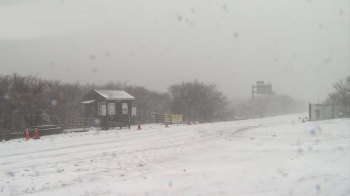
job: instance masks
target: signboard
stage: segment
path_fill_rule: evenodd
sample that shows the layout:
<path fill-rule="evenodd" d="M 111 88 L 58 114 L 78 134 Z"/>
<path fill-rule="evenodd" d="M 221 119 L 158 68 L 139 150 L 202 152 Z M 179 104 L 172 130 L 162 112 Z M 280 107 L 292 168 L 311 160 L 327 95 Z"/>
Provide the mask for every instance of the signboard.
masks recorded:
<path fill-rule="evenodd" d="M 122 103 L 122 114 L 128 114 L 128 103 Z"/>
<path fill-rule="evenodd" d="M 259 94 L 271 94 L 272 92 L 272 84 L 260 84 L 256 86 L 256 93 Z"/>
<path fill-rule="evenodd" d="M 177 124 L 182 123 L 182 114 L 174 114 L 170 115 L 166 114 L 164 116 L 164 122 L 168 122 L 168 123 L 172 122 L 173 124 Z"/>
<path fill-rule="evenodd" d="M 101 105 L 101 112 L 102 116 L 106 116 L 106 105 L 102 104 Z"/>
<path fill-rule="evenodd" d="M 109 115 L 114 115 L 115 113 L 115 103 L 109 103 L 108 106 Z"/>

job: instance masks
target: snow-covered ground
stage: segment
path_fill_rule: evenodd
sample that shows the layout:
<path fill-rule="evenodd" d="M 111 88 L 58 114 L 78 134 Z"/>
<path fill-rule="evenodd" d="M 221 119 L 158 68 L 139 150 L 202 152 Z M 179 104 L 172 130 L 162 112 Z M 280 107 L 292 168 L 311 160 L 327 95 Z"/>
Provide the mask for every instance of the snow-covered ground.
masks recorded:
<path fill-rule="evenodd" d="M 22 138 L 0 143 L 0 195 L 113 195 L 278 195 L 350 195 L 349 167 L 350 163 L 349 152 L 350 119 L 340 119 L 315 122 L 300 122 L 299 117 L 306 114 L 298 114 L 251 120 L 192 125 L 170 125 L 170 129 L 158 124 L 142 125 L 142 131 L 135 126 L 130 129 L 102 131 L 93 130 L 85 132 L 46 136 L 39 140 L 32 140 L 25 142 Z"/>

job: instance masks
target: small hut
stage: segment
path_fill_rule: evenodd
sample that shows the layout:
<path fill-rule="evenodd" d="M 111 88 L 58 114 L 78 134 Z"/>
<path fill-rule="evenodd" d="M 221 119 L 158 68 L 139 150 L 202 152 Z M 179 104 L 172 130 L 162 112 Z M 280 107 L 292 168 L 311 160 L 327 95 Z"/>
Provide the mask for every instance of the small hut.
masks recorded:
<path fill-rule="evenodd" d="M 85 107 L 85 111 L 84 118 L 90 119 L 94 122 L 95 126 L 99 126 L 103 129 L 107 129 L 110 127 L 119 127 L 121 128 L 127 126 L 130 128 L 130 120 L 132 113 L 132 105 L 135 99 L 134 97 L 124 91 L 106 90 L 97 90 L 93 89 L 86 94 L 82 98 L 82 103 Z"/>

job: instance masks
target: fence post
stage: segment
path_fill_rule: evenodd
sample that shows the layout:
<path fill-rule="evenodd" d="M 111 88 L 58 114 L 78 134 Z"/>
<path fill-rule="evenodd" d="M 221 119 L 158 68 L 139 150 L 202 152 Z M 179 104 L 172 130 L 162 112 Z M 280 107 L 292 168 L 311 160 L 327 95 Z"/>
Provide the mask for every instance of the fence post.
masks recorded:
<path fill-rule="evenodd" d="M 311 103 L 309 103 L 309 119 L 311 122 Z"/>
<path fill-rule="evenodd" d="M 85 130 L 85 117 L 84 115 L 83 122 L 83 127 L 84 129 L 82 130 Z"/>
<path fill-rule="evenodd" d="M 157 123 L 157 114 L 155 114 L 156 118 L 156 125 Z"/>
<path fill-rule="evenodd" d="M 172 116 L 173 115 L 169 114 L 170 118 L 170 122 L 172 126 L 173 123 Z"/>

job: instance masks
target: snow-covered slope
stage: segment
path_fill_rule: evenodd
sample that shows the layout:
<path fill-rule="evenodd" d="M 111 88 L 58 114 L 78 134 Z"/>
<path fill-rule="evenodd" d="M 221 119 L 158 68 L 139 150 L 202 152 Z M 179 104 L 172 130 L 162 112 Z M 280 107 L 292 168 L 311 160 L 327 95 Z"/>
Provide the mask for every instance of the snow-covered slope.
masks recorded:
<path fill-rule="evenodd" d="M 103 131 L 92 130 L 88 132 L 46 136 L 39 140 L 24 141 L 20 139 L 0 143 L 0 195 L 143 195 L 350 195 L 349 180 L 349 135 L 350 119 L 342 119 L 314 122 L 300 122 L 299 117 L 306 114 L 298 114 L 251 120 L 194 125 L 170 125 L 169 129 L 161 125 L 142 125 L 142 130 L 131 129 Z"/>

